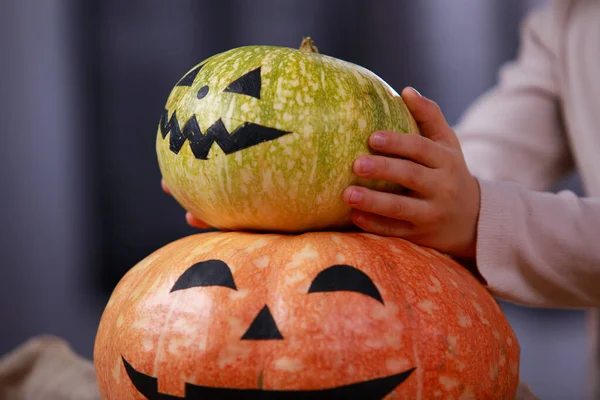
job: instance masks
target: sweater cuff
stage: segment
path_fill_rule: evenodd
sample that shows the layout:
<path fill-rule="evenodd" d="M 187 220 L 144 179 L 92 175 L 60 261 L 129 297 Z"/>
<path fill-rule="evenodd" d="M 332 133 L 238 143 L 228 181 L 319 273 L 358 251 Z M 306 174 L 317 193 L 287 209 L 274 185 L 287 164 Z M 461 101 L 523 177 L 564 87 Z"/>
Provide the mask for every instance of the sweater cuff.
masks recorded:
<path fill-rule="evenodd" d="M 514 261 L 515 246 L 513 242 L 515 235 L 514 231 L 518 225 L 518 191 L 516 185 L 478 179 L 481 194 L 480 211 L 477 228 L 476 261 L 478 271 L 486 281 L 489 289 L 499 297 L 511 300 L 519 297 L 521 282 L 518 271 Z"/>

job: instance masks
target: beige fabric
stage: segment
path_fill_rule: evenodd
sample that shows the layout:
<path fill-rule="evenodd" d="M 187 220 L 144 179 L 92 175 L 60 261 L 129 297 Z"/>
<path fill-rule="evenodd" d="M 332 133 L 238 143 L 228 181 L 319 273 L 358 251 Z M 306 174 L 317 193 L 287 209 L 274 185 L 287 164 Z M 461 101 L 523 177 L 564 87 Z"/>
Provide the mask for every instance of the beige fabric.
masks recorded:
<path fill-rule="evenodd" d="M 40 336 L 32 339 L 0 358 L 0 400 L 96 400 L 100 399 L 94 368 L 91 362 L 80 357 L 74 353 L 67 343 L 60 339 L 52 336 Z"/>
<path fill-rule="evenodd" d="M 478 227 L 477 262 L 480 271 L 494 293 L 502 298 L 523 304 L 544 307 L 584 307 L 590 309 L 591 383 L 590 399 L 600 399 L 598 359 L 598 320 L 595 308 L 600 307 L 600 18 L 600 0 L 555 0 L 531 14 L 523 24 L 520 50 L 516 60 L 506 65 L 501 71 L 498 85 L 475 103 L 456 127 L 470 170 L 480 180 L 482 192 L 481 212 Z M 575 166 L 579 170 L 588 198 L 579 198 L 569 191 L 558 194 L 540 193 L 547 191 Z M 491 181 L 505 181 L 501 185 Z"/>

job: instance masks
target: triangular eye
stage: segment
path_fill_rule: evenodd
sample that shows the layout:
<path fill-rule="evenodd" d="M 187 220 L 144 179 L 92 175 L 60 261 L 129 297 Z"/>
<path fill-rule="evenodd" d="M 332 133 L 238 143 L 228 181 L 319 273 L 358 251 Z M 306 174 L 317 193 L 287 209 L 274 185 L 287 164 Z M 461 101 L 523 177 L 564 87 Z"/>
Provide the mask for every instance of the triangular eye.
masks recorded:
<path fill-rule="evenodd" d="M 193 83 L 199 71 L 202 69 L 203 65 L 200 65 L 195 68 L 186 74 L 176 85 L 177 86 L 192 86 Z"/>
<path fill-rule="evenodd" d="M 231 83 L 223 92 L 227 92 L 247 95 L 260 99 L 261 83 L 261 72 L 260 67 L 245 74 Z"/>

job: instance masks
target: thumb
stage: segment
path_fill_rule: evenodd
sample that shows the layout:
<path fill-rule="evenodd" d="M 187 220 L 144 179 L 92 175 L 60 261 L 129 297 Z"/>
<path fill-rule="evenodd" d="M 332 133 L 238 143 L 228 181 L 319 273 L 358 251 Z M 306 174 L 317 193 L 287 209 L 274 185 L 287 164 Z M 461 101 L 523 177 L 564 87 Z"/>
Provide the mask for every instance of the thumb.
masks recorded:
<path fill-rule="evenodd" d="M 438 105 L 433 101 L 423 96 L 412 87 L 407 87 L 402 91 L 401 96 L 415 119 L 420 129 L 423 136 L 435 141 L 444 142 L 453 145 L 458 145 L 458 140 L 454 132 L 445 119 Z"/>

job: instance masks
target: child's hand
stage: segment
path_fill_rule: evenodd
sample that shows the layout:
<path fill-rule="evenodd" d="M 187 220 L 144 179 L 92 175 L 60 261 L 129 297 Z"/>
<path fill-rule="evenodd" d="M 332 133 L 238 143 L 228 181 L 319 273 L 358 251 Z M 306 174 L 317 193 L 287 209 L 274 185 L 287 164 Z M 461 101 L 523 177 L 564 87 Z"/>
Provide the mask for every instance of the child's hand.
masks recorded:
<path fill-rule="evenodd" d="M 354 208 L 352 215 L 353 222 L 365 231 L 388 236 L 397 236 L 460 257 L 473 257 L 475 253 L 476 231 L 480 202 L 479 186 L 475 178 L 470 174 L 463 156 L 457 136 L 448 124 L 436 103 L 422 96 L 412 88 L 405 88 L 402 93 L 402 97 L 419 125 L 422 135 L 379 132 L 372 134 L 368 142 L 374 150 L 387 155 L 371 155 L 358 158 L 353 165 L 354 172 L 361 177 L 391 181 L 406 187 L 410 192 L 404 195 L 390 194 L 353 186 L 346 189 L 343 194 L 344 201 Z"/>
<path fill-rule="evenodd" d="M 200 229 L 208 229 L 212 227 L 202 221 L 193 216 L 191 213 L 186 211 L 186 216 L 185 214 L 186 222 L 191 226 Z M 166 194 L 171 195 L 171 193 L 164 179 L 161 179 L 161 186 L 163 190 Z"/>

